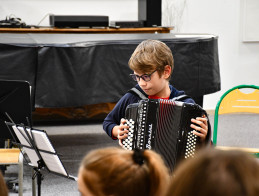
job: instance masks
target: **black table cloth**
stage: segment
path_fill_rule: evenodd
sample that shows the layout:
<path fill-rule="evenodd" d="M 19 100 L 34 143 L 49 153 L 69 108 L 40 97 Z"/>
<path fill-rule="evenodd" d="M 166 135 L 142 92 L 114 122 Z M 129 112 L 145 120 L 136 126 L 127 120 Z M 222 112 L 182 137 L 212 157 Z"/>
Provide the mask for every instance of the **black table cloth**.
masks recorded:
<path fill-rule="evenodd" d="M 164 42 L 171 48 L 174 58 L 175 66 L 170 83 L 179 90 L 183 90 L 195 99 L 202 98 L 204 95 L 216 92 L 220 90 L 220 75 L 218 53 L 218 37 L 211 35 L 197 35 L 187 36 L 178 34 L 46 34 L 36 33 L 32 34 L 28 33 L 21 34 L 15 33 L 0 33 L 0 79 L 17 80 L 26 80 L 32 85 L 32 97 L 33 105 L 37 108 L 48 108 L 77 107 L 92 104 L 113 102 L 117 102 L 121 96 L 136 84 L 128 75 L 133 72 L 128 68 L 128 61 L 136 46 L 142 41 L 146 39 L 156 39 Z"/>

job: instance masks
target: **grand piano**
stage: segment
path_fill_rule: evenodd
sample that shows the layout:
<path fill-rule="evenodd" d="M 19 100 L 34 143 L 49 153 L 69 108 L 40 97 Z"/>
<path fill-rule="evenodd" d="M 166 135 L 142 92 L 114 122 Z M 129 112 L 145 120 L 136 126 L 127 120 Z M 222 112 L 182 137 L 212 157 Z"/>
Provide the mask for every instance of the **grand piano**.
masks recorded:
<path fill-rule="evenodd" d="M 125 93 L 136 84 L 128 75 L 133 72 L 128 68 L 128 61 L 136 46 L 142 41 L 146 39 L 156 39 L 165 42 L 171 49 L 174 56 L 175 66 L 170 83 L 179 90 L 183 90 L 195 100 L 198 104 L 202 105 L 204 95 L 219 91 L 221 87 L 218 52 L 218 36 L 207 34 L 183 34 L 161 33 L 126 33 L 122 34 L 112 33 L 103 34 L 47 33 L 33 33 L 29 32 L 21 33 L 8 33 L 0 33 L 0 80 L 25 80 L 29 82 L 32 87 L 32 103 L 34 110 L 34 114 L 45 113 L 53 113 L 53 110 L 62 110 L 69 118 L 74 115 L 67 113 L 82 113 L 77 118 L 86 118 L 95 116 L 98 109 L 100 113 L 107 113 L 120 98 Z M 113 103 L 108 108 L 100 106 L 107 103 Z"/>

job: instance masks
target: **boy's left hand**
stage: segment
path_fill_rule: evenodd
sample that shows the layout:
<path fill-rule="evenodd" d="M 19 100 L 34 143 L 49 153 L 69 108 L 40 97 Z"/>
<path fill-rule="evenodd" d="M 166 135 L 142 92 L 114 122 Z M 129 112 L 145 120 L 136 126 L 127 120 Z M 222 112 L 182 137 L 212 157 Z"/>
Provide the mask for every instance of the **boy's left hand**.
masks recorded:
<path fill-rule="evenodd" d="M 195 124 L 191 124 L 191 128 L 196 129 L 193 132 L 193 133 L 201 138 L 201 141 L 204 141 L 207 135 L 208 131 L 208 124 L 207 119 L 204 114 L 204 116 L 202 117 L 198 117 L 195 119 L 191 119 L 191 122 Z"/>

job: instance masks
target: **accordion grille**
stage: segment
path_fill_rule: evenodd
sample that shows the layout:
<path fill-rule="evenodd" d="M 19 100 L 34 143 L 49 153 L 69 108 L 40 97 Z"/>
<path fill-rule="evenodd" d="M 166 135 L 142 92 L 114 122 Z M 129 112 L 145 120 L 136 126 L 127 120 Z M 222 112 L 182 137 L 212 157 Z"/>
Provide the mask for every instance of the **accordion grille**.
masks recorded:
<path fill-rule="evenodd" d="M 154 150 L 163 155 L 164 160 L 167 165 L 170 166 L 176 165 L 175 164 L 177 157 L 177 145 L 178 132 L 176 131 L 171 131 L 173 130 L 177 130 L 177 127 L 179 127 L 179 112 L 175 112 L 180 109 L 175 104 L 174 106 L 174 102 L 167 100 L 160 100 L 158 118 L 157 129 L 156 133 Z"/>

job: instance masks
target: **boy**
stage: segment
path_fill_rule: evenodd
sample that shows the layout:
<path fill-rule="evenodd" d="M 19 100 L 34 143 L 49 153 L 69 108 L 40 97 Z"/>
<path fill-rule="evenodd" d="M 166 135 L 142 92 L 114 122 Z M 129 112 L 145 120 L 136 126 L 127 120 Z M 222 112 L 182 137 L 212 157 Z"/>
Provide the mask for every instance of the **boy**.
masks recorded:
<path fill-rule="evenodd" d="M 169 47 L 164 43 L 157 40 L 145 40 L 139 44 L 133 53 L 129 61 L 129 67 L 135 72 L 130 76 L 139 83 L 135 87 L 144 94 L 147 98 L 152 99 L 172 99 L 181 95 L 185 95 L 183 91 L 179 91 L 169 84 L 169 81 L 173 70 L 174 62 L 172 53 Z M 103 124 L 103 128 L 109 136 L 120 141 L 127 137 L 128 129 L 128 125 L 125 125 L 126 120 L 124 119 L 126 107 L 130 104 L 139 102 L 141 99 L 139 96 L 132 92 L 128 92 L 122 97 L 111 112 L 107 116 L 104 120 Z M 192 122 L 191 127 L 195 130 L 194 134 L 200 137 L 202 141 L 206 143 L 210 141 L 210 133 L 208 133 L 208 123 L 206 117 L 199 117 L 190 121 Z M 182 101 L 188 103 L 194 103 L 194 100 L 190 98 L 187 98 Z"/>

